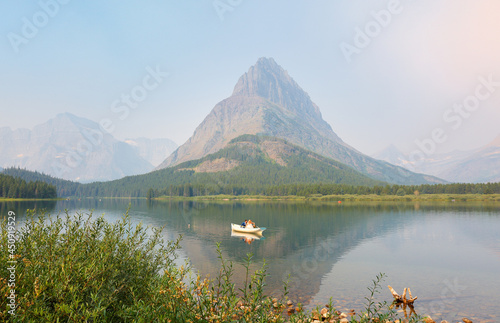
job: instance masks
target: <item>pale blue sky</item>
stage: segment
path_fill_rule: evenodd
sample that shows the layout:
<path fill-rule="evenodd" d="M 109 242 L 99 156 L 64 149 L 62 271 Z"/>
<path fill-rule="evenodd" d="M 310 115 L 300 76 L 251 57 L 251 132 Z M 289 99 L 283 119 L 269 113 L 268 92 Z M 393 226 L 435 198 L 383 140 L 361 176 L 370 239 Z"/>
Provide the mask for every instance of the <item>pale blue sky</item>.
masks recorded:
<path fill-rule="evenodd" d="M 447 110 L 472 95 L 480 84 L 479 77 L 500 81 L 500 22 L 497 17 L 500 10 L 500 2 L 493 0 L 410 0 L 368 1 L 364 0 L 270 1 L 259 0 L 137 1 L 72 1 L 42 0 L 38 1 L 0 1 L 0 127 L 31 128 L 65 111 L 97 121 L 110 118 L 115 128 L 112 134 L 121 139 L 128 137 L 168 137 L 182 145 L 216 103 L 229 96 L 239 77 L 261 57 L 272 57 L 308 92 L 336 133 L 348 143 L 366 153 L 372 153 L 392 143 L 409 152 L 418 148 L 414 141 L 431 138 L 433 129 L 442 128 L 447 139 L 436 144 L 436 151 L 474 148 L 487 143 L 500 133 L 500 86 L 495 85 L 487 99 L 465 117 Z M 148 67 L 170 74 L 154 90 L 148 91 L 143 101 L 122 120 L 122 115 L 112 111 L 113 102 L 142 84 Z M 341 44 L 355 46 L 357 29 L 375 28 L 367 46 L 358 48 L 348 61 L 341 48 Z M 373 13 L 382 11 L 390 13 L 386 20 L 377 24 Z"/>

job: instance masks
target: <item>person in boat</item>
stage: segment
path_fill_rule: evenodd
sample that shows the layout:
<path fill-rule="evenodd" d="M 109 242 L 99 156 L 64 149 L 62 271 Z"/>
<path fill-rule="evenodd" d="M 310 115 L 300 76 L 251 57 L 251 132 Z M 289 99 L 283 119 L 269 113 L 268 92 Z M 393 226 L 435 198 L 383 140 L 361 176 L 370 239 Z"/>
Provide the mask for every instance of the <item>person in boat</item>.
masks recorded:
<path fill-rule="evenodd" d="M 246 226 L 250 227 L 248 228 L 252 228 L 256 227 L 255 223 L 253 222 L 249 219 Z"/>
<path fill-rule="evenodd" d="M 245 228 L 247 224 L 247 220 L 245 219 L 243 223 L 241 225 L 242 228 Z"/>
<path fill-rule="evenodd" d="M 250 245 L 255 239 L 251 238 L 244 238 L 241 240 Z"/>

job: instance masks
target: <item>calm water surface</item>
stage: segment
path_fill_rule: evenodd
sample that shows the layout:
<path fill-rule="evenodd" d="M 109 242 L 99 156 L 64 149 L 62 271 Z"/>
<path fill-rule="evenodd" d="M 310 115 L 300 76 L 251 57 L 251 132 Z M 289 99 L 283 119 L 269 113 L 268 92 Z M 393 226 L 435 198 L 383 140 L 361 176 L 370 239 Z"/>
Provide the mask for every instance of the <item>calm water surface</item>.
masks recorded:
<path fill-rule="evenodd" d="M 285 202 L 227 202 L 211 203 L 189 202 L 148 202 L 144 200 L 102 200 L 45 202 L 36 204 L 36 208 L 45 208 L 53 214 L 62 213 L 66 209 L 72 213 L 81 210 L 104 216 L 111 221 L 118 220 L 131 203 L 131 220 L 153 226 L 165 226 L 164 237 L 171 240 L 183 234 L 181 259 L 188 259 L 194 268 L 202 274 L 216 275 L 219 269 L 215 243 L 220 242 L 223 256 L 234 263 L 236 283 L 242 282 L 244 275 L 243 262 L 247 253 L 253 253 L 254 269 L 260 268 L 265 260 L 268 266 L 268 293 L 278 293 L 290 273 L 290 298 L 310 306 L 325 304 L 331 296 L 335 307 L 341 310 L 353 309 L 360 310 L 369 285 L 379 272 L 388 274 L 378 299 L 391 301 L 392 297 L 386 286 L 390 284 L 401 294 L 404 287 L 410 287 L 413 295 L 418 297 L 415 305 L 416 313 L 430 315 L 436 320 L 461 321 L 462 317 L 469 317 L 475 322 L 500 322 L 498 306 L 500 285 L 500 204 L 448 203 L 425 204 L 359 203 L 332 204 Z M 231 236 L 230 223 L 240 223 L 245 219 L 251 219 L 266 230 L 261 240 L 251 236 Z M 27 208 L 35 208 L 35 203 L 0 203 L 1 216 L 13 209 L 21 219 Z"/>

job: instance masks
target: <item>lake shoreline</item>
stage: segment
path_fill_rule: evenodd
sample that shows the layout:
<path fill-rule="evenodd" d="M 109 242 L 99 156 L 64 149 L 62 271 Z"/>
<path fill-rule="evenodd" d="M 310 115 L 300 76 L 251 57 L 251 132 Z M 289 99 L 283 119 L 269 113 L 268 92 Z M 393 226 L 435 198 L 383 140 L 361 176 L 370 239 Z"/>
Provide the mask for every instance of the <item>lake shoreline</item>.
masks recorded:
<path fill-rule="evenodd" d="M 170 200 L 181 201 L 235 201 L 244 202 L 267 201 L 282 201 L 305 202 L 311 201 L 332 202 L 342 203 L 343 202 L 484 202 L 495 203 L 500 202 L 500 194 L 433 194 L 405 195 L 401 196 L 395 195 L 377 195 L 373 194 L 365 195 L 348 194 L 340 195 L 328 195 L 314 194 L 307 196 L 295 196 L 297 195 L 281 196 L 253 195 L 212 195 L 187 197 L 183 196 L 163 196 L 152 198 L 149 200 L 160 201 Z M 54 201 L 90 199 L 144 200 L 148 199 L 144 197 L 94 197 L 78 198 L 70 197 L 45 199 L 23 198 L 0 198 L 0 202 L 50 201 Z"/>
<path fill-rule="evenodd" d="M 60 201 L 67 200 L 67 198 L 47 198 L 43 199 L 35 198 L 4 198 L 0 197 L 0 202 L 18 202 L 41 201 Z"/>
<path fill-rule="evenodd" d="M 164 200 L 197 201 L 246 201 L 250 202 L 255 201 L 313 201 L 336 202 L 345 202 L 343 201 L 355 202 L 419 202 L 500 202 L 500 194 L 431 194 L 409 195 L 400 196 L 392 195 L 353 195 L 349 194 L 341 195 L 325 195 L 315 194 L 310 196 L 275 196 L 253 195 L 216 195 L 189 197 L 163 196 L 150 199 L 159 201 Z"/>

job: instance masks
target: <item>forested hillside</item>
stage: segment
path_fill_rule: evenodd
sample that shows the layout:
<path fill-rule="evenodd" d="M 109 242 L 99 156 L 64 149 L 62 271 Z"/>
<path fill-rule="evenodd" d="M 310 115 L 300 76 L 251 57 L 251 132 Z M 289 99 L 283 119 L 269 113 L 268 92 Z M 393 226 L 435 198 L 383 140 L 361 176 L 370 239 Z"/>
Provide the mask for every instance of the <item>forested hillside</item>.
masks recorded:
<path fill-rule="evenodd" d="M 467 183 L 440 184 L 404 185 L 388 185 L 382 186 L 378 185 L 370 187 L 366 186 L 360 186 L 336 184 L 328 184 L 322 183 L 320 184 L 297 184 L 273 186 L 266 188 L 263 192 L 264 195 L 277 196 L 286 196 L 291 195 L 306 196 L 315 194 L 326 195 L 337 195 L 350 194 L 365 195 L 369 194 L 382 195 L 397 195 L 401 196 L 405 195 L 436 194 L 500 194 L 500 183 L 471 184 Z"/>
<path fill-rule="evenodd" d="M 225 148 L 201 159 L 185 162 L 174 167 L 164 169 L 143 175 L 126 177 L 120 180 L 102 183 L 94 183 L 83 185 L 78 189 L 80 195 L 87 196 L 118 196 L 145 197 L 150 189 L 165 195 L 181 195 L 185 196 L 227 194 L 262 194 L 267 187 L 274 185 L 317 183 L 342 184 L 372 186 L 384 183 L 368 177 L 343 164 L 288 143 L 284 140 L 265 136 L 244 135 L 235 139 Z"/>
<path fill-rule="evenodd" d="M 228 174 L 199 174 L 207 177 L 195 176 L 195 171 L 191 170 L 174 171 L 173 169 L 160 171 L 146 181 L 139 183 L 138 178 L 126 178 L 120 181 L 104 183 L 81 184 L 63 180 L 59 180 L 43 174 L 20 169 L 9 169 L 8 173 L 13 173 L 17 177 L 29 179 L 33 181 L 50 181 L 57 185 L 57 192 L 73 192 L 68 195 L 57 195 L 63 197 L 147 197 L 152 198 L 162 196 L 197 196 L 227 194 L 239 195 L 256 194 L 271 196 L 308 196 L 316 194 L 325 195 L 340 195 L 349 194 L 364 195 L 368 194 L 383 195 L 430 194 L 500 194 L 500 183 L 493 183 L 477 184 L 465 183 L 409 185 L 399 185 L 379 184 L 370 186 L 364 185 L 337 184 L 321 182 L 313 183 L 299 183 L 255 186 L 243 185 L 238 186 L 227 184 L 232 177 Z M 148 183 L 161 183 L 162 179 L 159 175 L 172 179 L 170 184 L 158 187 L 148 186 Z M 186 181 L 190 178 L 196 178 L 200 181 L 195 184 Z M 129 190 L 125 188 L 129 185 L 136 188 Z M 9 192 L 1 186 L 3 192 Z M 250 177 L 241 177 L 246 180 Z M 120 184 L 124 189 L 120 190 Z"/>
<path fill-rule="evenodd" d="M 70 181 L 57 178 L 39 172 L 33 171 L 29 171 L 25 169 L 17 168 L 13 167 L 2 170 L 2 174 L 8 175 L 16 178 L 20 178 L 26 181 L 31 182 L 37 181 L 46 183 L 56 187 L 57 192 L 57 196 L 62 197 L 74 196 L 78 195 L 78 189 L 82 184 L 75 182 Z"/>
<path fill-rule="evenodd" d="M 56 187 L 42 181 L 27 181 L 20 178 L 17 178 L 3 174 L 0 174 L 0 198 L 37 198 L 41 199 L 50 198 L 57 198 Z"/>

